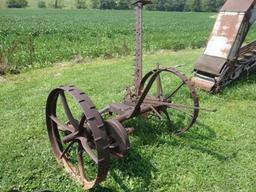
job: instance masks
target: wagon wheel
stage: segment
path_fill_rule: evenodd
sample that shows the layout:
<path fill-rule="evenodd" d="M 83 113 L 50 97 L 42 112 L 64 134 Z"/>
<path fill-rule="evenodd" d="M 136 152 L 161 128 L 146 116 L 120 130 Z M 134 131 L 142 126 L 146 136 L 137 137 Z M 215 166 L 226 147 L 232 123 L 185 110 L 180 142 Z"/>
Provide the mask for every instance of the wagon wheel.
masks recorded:
<path fill-rule="evenodd" d="M 109 166 L 109 156 L 107 135 L 104 124 L 100 115 L 92 102 L 88 96 L 73 86 L 66 86 L 55 89 L 51 92 L 47 100 L 46 113 L 47 128 L 53 151 L 58 161 L 73 178 L 82 184 L 85 189 L 90 189 L 106 178 Z"/>
<path fill-rule="evenodd" d="M 196 120 L 198 116 L 199 112 L 199 100 L 194 87 L 190 79 L 183 74 L 179 72 L 174 68 L 169 68 L 165 69 L 160 69 L 154 72 L 149 80 L 156 77 L 155 82 L 156 89 L 151 88 L 145 101 L 146 103 L 152 100 L 158 103 L 162 104 L 162 106 L 153 110 L 153 113 L 161 119 L 166 121 L 168 126 L 174 134 L 179 135 L 185 132 L 192 127 Z M 146 84 L 146 80 L 144 83 Z"/>

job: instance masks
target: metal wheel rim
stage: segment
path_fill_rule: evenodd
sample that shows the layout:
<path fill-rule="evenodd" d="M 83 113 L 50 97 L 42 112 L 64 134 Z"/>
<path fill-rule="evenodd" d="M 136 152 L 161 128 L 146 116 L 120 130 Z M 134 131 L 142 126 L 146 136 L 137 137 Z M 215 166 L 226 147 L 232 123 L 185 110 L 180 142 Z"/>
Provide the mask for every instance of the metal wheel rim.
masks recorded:
<path fill-rule="evenodd" d="M 186 85 L 189 91 L 192 98 L 194 110 L 192 115 L 191 120 L 186 127 L 181 128 L 174 132 L 172 132 L 176 135 L 180 135 L 184 133 L 190 129 L 196 121 L 197 117 L 198 119 L 199 109 L 199 99 L 196 92 L 194 87 L 193 84 L 190 79 L 180 72 L 178 71 L 174 68 L 166 68 L 164 69 L 157 69 L 150 72 L 145 75 L 141 82 L 139 92 L 142 96 L 144 94 L 143 90 L 147 80 L 151 81 L 156 80 L 157 76 L 161 74 L 163 72 L 168 72 L 175 75 L 176 76 L 181 79 L 184 84 L 185 85 Z M 164 112 L 162 111 L 161 111 L 162 113 Z"/>
<path fill-rule="evenodd" d="M 95 106 L 87 95 L 83 92 L 73 86 L 64 86 L 56 89 L 51 92 L 47 100 L 46 113 L 47 128 L 49 137 L 52 147 L 54 153 L 58 162 L 62 165 L 67 172 L 86 189 L 89 189 L 94 187 L 99 183 L 105 179 L 107 175 L 109 167 L 109 156 L 107 136 L 104 124 L 102 119 L 100 115 L 96 109 Z M 61 93 L 67 93 L 71 95 L 74 100 L 78 102 L 83 112 L 87 119 L 90 123 L 92 127 L 92 132 L 94 139 L 97 152 L 98 159 L 97 163 L 98 167 L 97 171 L 97 175 L 95 179 L 90 181 L 85 178 L 83 178 L 78 174 L 76 169 L 74 165 L 66 158 L 60 158 L 60 152 L 63 152 L 58 141 L 54 138 L 56 134 L 56 130 L 58 130 L 58 125 L 49 117 L 53 114 L 56 118 L 56 110 L 57 100 Z"/>

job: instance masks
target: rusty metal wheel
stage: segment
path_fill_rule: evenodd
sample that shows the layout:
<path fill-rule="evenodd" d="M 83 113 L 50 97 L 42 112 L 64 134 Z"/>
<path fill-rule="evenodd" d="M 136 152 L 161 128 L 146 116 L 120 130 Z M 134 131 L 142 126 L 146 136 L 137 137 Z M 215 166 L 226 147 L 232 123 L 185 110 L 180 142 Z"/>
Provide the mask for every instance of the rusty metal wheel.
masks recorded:
<path fill-rule="evenodd" d="M 140 92 L 143 93 L 143 84 L 147 85 L 147 81 L 149 83 L 153 81 L 157 87 L 157 89 L 151 88 L 150 89 L 146 98 L 144 102 L 149 103 L 162 104 L 162 107 L 156 108 L 154 112 L 160 119 L 165 120 L 173 133 L 177 135 L 180 135 L 185 132 L 192 127 L 196 120 L 198 116 L 199 112 L 199 100 L 194 87 L 190 79 L 183 74 L 178 71 L 174 68 L 167 68 L 165 69 L 157 69 L 147 74 L 142 81 L 141 90 Z"/>
<path fill-rule="evenodd" d="M 103 121 L 99 113 L 90 99 L 86 94 L 73 86 L 63 86 L 52 91 L 48 97 L 46 109 L 46 115 L 47 127 L 49 136 L 53 151 L 58 161 L 71 176 L 80 183 L 86 189 L 94 188 L 97 184 L 105 179 L 107 175 L 109 167 L 109 147 L 107 135 Z"/>

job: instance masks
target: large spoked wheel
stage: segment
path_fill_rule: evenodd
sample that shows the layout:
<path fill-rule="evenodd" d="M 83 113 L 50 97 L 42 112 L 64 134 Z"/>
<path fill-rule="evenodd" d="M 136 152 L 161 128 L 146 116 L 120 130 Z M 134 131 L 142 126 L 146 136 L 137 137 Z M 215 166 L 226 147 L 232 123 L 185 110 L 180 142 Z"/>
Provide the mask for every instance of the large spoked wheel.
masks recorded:
<path fill-rule="evenodd" d="M 92 102 L 88 96 L 73 86 L 66 86 L 55 89 L 51 92 L 47 100 L 46 113 L 47 128 L 53 151 L 58 161 L 73 178 L 81 183 L 85 189 L 89 189 L 95 187 L 97 184 L 105 179 L 107 175 L 109 166 L 109 155 L 107 135 L 104 124 L 100 115 Z"/>
<path fill-rule="evenodd" d="M 172 132 L 177 135 L 181 135 L 182 134 L 191 128 L 196 121 L 199 113 L 199 100 L 194 87 L 190 79 L 183 74 L 178 71 L 174 68 L 168 68 L 166 69 L 159 69 L 152 72 L 146 75 L 144 80 L 142 80 L 142 84 L 147 85 L 147 81 L 150 85 L 150 81 L 155 82 L 151 85 L 156 85 L 157 89 L 150 88 L 148 95 L 145 100 L 146 103 L 157 103 L 163 105 L 159 108 L 157 108 L 152 112 L 162 119 L 166 121 Z M 145 86 L 143 85 L 140 87 L 142 88 Z M 143 90 L 140 91 L 143 92 Z"/>

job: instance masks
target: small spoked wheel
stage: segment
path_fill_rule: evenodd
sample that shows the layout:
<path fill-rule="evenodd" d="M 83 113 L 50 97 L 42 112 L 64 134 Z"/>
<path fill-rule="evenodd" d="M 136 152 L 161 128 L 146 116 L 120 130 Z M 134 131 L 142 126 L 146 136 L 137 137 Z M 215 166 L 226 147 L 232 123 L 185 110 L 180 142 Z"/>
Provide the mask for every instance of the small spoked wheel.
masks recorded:
<path fill-rule="evenodd" d="M 161 119 L 166 121 L 168 126 L 175 135 L 180 135 L 190 129 L 196 121 L 199 113 L 199 100 L 194 87 L 190 79 L 183 74 L 178 71 L 174 68 L 168 68 L 164 69 L 159 69 L 154 71 L 147 81 L 141 82 L 144 83 L 149 82 L 154 80 L 154 74 L 155 76 L 155 80 L 154 82 L 157 88 L 158 89 L 151 88 L 145 101 L 150 103 L 150 100 L 154 100 L 156 103 L 161 104 L 161 107 L 154 109 L 156 110 L 152 112 L 158 115 Z"/>
<path fill-rule="evenodd" d="M 95 187 L 97 184 L 105 179 L 107 175 L 109 166 L 109 155 L 107 135 L 103 120 L 90 99 L 86 94 L 73 86 L 66 86 L 55 89 L 51 92 L 47 100 L 46 113 L 47 128 L 53 151 L 58 161 L 73 178 L 82 184 L 85 189 L 89 189 Z"/>

